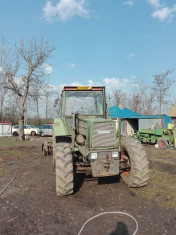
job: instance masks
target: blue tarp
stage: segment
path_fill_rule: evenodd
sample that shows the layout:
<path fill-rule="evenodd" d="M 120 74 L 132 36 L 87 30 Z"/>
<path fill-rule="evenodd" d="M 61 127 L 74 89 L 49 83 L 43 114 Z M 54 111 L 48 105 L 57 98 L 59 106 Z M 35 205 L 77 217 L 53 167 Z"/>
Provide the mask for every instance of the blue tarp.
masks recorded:
<path fill-rule="evenodd" d="M 112 106 L 114 107 L 109 108 L 110 116 L 112 118 L 132 118 L 130 117 L 134 115 L 137 116 L 143 116 L 139 114 L 135 112 L 134 112 L 131 110 L 127 108 L 121 109 L 117 106 Z"/>

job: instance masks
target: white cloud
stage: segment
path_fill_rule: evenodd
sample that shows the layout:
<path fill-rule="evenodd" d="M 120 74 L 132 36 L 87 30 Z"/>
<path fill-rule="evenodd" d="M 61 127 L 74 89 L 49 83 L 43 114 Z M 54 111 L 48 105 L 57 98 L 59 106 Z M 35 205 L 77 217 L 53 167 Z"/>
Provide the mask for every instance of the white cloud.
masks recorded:
<path fill-rule="evenodd" d="M 161 1 L 159 0 L 148 0 L 148 2 L 154 9 L 153 13 L 151 14 L 152 18 L 156 18 L 160 21 L 167 21 L 167 23 L 171 22 L 173 19 L 174 15 L 176 12 L 176 4 L 172 6 L 167 6 L 166 3 L 161 3 Z"/>
<path fill-rule="evenodd" d="M 56 21 L 66 21 L 74 17 L 75 16 L 83 17 L 84 18 L 88 18 L 89 16 L 89 10 L 85 7 L 89 4 L 85 1 L 87 0 L 59 0 L 57 4 L 54 6 L 51 1 L 47 1 L 46 5 L 43 8 L 43 14 L 47 21 L 51 23 L 51 22 Z"/>
<path fill-rule="evenodd" d="M 98 82 L 94 82 L 93 80 L 88 80 L 87 84 L 89 85 L 87 86 L 102 86 L 102 84 Z"/>
<path fill-rule="evenodd" d="M 46 89 L 51 90 L 58 91 L 60 88 L 60 86 L 56 86 L 49 84 L 46 86 Z"/>
<path fill-rule="evenodd" d="M 133 81 L 126 78 L 120 79 L 122 78 L 104 78 L 102 81 L 103 84 L 106 88 L 106 90 L 108 94 L 112 94 L 112 91 L 116 89 L 123 89 L 123 91 L 125 91 L 130 90 L 133 84 Z"/>
<path fill-rule="evenodd" d="M 78 81 L 76 81 L 72 83 L 68 86 L 83 86 L 83 84 Z"/>
<path fill-rule="evenodd" d="M 83 83 L 82 83 L 78 81 L 73 82 L 69 84 L 62 84 L 59 86 L 63 88 L 65 86 L 103 86 L 101 83 L 95 82 L 93 80 L 89 80 L 87 81 Z"/>
<path fill-rule="evenodd" d="M 71 67 L 71 69 L 76 67 L 76 65 L 72 63 L 66 63 L 66 64 L 70 69 Z"/>
<path fill-rule="evenodd" d="M 130 53 L 127 57 L 126 59 L 129 59 L 127 60 L 131 59 L 136 56 L 134 53 Z"/>
<path fill-rule="evenodd" d="M 140 88 L 140 84 L 139 84 L 135 82 L 133 82 L 132 85 L 133 88 L 139 89 Z"/>
<path fill-rule="evenodd" d="M 47 64 L 43 64 L 42 66 L 44 69 L 45 75 L 50 75 L 51 74 L 53 70 L 51 66 Z"/>
<path fill-rule="evenodd" d="M 156 9 L 161 7 L 164 5 L 160 3 L 160 0 L 148 0 L 148 3 Z"/>
<path fill-rule="evenodd" d="M 83 84 L 81 82 L 77 81 L 74 82 L 69 84 L 64 83 L 59 85 L 58 88 L 62 89 L 64 86 L 83 86 Z M 85 85 L 85 84 L 84 83 L 84 85 Z"/>
<path fill-rule="evenodd" d="M 123 85 L 120 79 L 118 78 L 104 78 L 103 81 L 104 85 L 111 88 L 117 87 L 118 88 L 122 87 Z"/>
<path fill-rule="evenodd" d="M 129 80 L 125 78 L 122 80 L 124 85 L 128 84 L 129 82 Z"/>
<path fill-rule="evenodd" d="M 59 89 L 60 91 L 62 90 L 64 86 L 105 86 L 106 90 L 106 94 L 108 95 L 112 95 L 113 90 L 117 89 L 121 89 L 124 91 L 128 91 L 130 92 L 132 87 L 135 88 L 139 88 L 139 84 L 138 84 L 132 80 L 125 78 L 118 78 L 115 77 L 111 78 L 103 78 L 100 82 L 92 81 L 94 80 L 89 80 L 83 83 L 76 81 L 72 83 L 68 84 L 60 84 L 59 86 L 55 86 L 57 87 L 51 85 L 52 88 L 56 90 Z"/>
<path fill-rule="evenodd" d="M 170 8 L 171 7 L 165 7 L 154 11 L 151 16 L 154 18 L 157 18 L 161 21 L 165 21 L 166 19 L 168 23 L 171 22 L 174 16 L 174 13 L 176 13 L 176 5 L 174 5 L 174 6 Z"/>
<path fill-rule="evenodd" d="M 130 0 L 129 1 L 125 1 L 121 4 L 125 5 L 132 6 L 134 5 L 134 2 Z"/>

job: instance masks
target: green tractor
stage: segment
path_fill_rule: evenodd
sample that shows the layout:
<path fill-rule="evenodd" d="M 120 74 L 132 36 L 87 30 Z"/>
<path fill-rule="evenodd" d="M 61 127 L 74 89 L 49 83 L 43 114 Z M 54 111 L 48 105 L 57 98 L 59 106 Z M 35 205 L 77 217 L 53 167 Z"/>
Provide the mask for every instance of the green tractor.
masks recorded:
<path fill-rule="evenodd" d="M 168 148 L 171 146 L 176 147 L 176 129 L 174 128 L 174 124 L 170 123 L 169 123 L 167 128 L 163 129 L 164 128 L 152 129 L 141 129 L 137 132 L 136 136 L 141 142 L 145 143 L 158 144 L 158 147 L 161 148 Z"/>
<path fill-rule="evenodd" d="M 62 114 L 60 118 L 54 119 L 53 128 L 53 160 L 56 170 L 56 191 L 58 196 L 68 195 L 74 193 L 75 188 L 79 172 L 80 173 L 90 174 L 94 177 L 104 177 L 118 175 L 120 174 L 123 181 L 129 187 L 140 187 L 147 184 L 149 170 L 148 167 L 149 163 L 147 159 L 147 155 L 139 141 L 128 138 L 121 138 L 120 133 L 120 124 L 110 119 L 107 108 L 105 93 L 105 87 L 64 87 L 62 93 Z"/>

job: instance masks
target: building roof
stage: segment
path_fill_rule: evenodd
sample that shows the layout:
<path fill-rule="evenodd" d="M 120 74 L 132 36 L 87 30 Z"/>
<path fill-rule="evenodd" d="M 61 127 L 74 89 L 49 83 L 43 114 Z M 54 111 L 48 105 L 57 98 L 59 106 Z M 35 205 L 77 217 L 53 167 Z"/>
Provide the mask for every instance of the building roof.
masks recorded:
<path fill-rule="evenodd" d="M 168 113 L 168 115 L 172 117 L 176 117 L 176 105 L 174 105 L 170 110 Z"/>
<path fill-rule="evenodd" d="M 121 109 L 117 106 L 112 106 L 114 107 L 109 108 L 110 116 L 112 118 L 129 118 L 133 116 L 133 115 L 137 116 L 141 116 L 141 115 L 127 108 Z"/>

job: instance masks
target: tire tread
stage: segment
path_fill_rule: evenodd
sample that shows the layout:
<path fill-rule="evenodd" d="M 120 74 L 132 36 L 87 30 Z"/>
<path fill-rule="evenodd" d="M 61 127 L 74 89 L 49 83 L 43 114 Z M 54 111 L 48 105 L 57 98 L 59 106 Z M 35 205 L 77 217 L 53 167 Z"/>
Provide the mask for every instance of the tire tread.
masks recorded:
<path fill-rule="evenodd" d="M 139 187 L 143 186 L 147 184 L 149 178 L 148 173 L 149 175 L 149 162 L 147 158 L 147 155 L 143 147 L 139 141 L 134 139 L 126 138 L 122 138 L 121 145 L 123 150 L 124 148 L 128 153 L 130 160 L 131 164 L 131 168 L 130 173 L 128 176 L 121 174 L 121 177 L 125 184 L 127 184 L 128 187 Z"/>
<path fill-rule="evenodd" d="M 58 196 L 60 196 L 69 195 L 73 193 L 74 186 L 73 177 L 73 162 L 71 148 L 69 143 L 65 143 L 61 142 L 63 143 L 55 143 L 55 155 L 56 173 L 56 191 Z"/>

